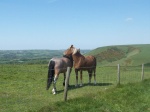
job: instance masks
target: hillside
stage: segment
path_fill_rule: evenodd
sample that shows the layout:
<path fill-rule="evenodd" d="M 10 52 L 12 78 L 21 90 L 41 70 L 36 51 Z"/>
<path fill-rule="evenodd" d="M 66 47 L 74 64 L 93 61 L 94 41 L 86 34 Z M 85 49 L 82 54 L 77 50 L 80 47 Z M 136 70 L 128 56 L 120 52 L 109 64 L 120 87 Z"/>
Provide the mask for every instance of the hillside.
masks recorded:
<path fill-rule="evenodd" d="M 103 66 L 111 66 L 119 64 L 121 65 L 128 66 L 137 66 L 142 64 L 143 62 L 146 65 L 150 65 L 150 44 L 142 44 L 144 45 L 140 44 L 142 45 L 126 45 L 112 46 L 100 47 L 93 50 L 87 54 L 85 55 L 94 55 L 97 59 L 97 61 L 98 65 Z"/>

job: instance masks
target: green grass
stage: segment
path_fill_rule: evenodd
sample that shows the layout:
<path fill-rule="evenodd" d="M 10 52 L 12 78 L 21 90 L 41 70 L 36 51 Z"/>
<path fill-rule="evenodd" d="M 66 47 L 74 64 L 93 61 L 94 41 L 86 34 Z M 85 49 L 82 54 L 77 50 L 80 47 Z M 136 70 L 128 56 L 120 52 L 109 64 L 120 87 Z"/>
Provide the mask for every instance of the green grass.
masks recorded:
<path fill-rule="evenodd" d="M 146 112 L 150 111 L 150 79 L 149 79 L 142 82 L 133 84 L 121 85 L 108 90 L 102 91 L 95 93 L 88 93 L 81 97 L 73 99 L 71 99 L 66 102 L 59 101 L 59 102 L 52 104 L 50 104 L 44 107 L 39 110 L 41 112 L 47 112 L 51 111 L 60 112 Z"/>
<path fill-rule="evenodd" d="M 140 78 L 141 72 L 141 67 L 127 67 L 121 68 L 121 84 L 127 84 L 129 85 L 122 85 L 117 88 L 117 67 L 97 67 L 97 85 L 95 86 L 92 84 L 88 86 L 88 76 L 86 72 L 83 72 L 83 82 L 84 84 L 83 87 L 74 88 L 75 82 L 75 74 L 73 69 L 70 78 L 70 83 L 71 87 L 68 92 L 68 101 L 66 102 L 63 101 L 63 93 L 64 87 L 62 86 L 63 80 L 63 76 L 61 73 L 56 85 L 58 93 L 57 95 L 52 95 L 51 91 L 52 85 L 48 91 L 46 91 L 47 68 L 47 64 L 43 65 L 44 64 L 30 65 L 25 64 L 15 65 L 9 64 L 7 65 L 0 65 L 0 112 L 9 112 L 38 111 L 42 112 L 43 111 L 47 112 L 50 111 L 82 111 L 80 110 L 87 111 L 100 111 L 109 112 L 123 111 L 127 105 L 127 111 L 133 112 L 132 110 L 137 112 L 140 111 L 148 111 L 149 107 L 148 102 L 150 105 L 148 98 L 150 99 L 149 92 L 149 80 L 141 82 Z M 145 79 L 150 79 L 150 68 L 146 67 L 145 70 Z M 126 101 L 128 95 L 130 100 Z M 132 108 L 135 103 L 135 108 L 136 109 Z M 137 105 L 138 100 L 141 102 Z M 130 107 L 129 103 L 132 103 L 131 107 Z M 134 84 L 128 84 L 129 83 L 136 83 Z M 137 98 L 136 93 L 138 96 Z M 93 83 L 93 77 L 92 80 Z"/>

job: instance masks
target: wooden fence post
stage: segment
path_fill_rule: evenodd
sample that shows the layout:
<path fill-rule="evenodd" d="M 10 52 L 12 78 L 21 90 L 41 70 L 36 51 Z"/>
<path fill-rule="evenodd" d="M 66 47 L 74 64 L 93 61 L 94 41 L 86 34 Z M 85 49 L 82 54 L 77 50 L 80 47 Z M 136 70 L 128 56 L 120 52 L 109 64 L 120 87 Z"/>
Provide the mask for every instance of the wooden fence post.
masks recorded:
<path fill-rule="evenodd" d="M 142 64 L 142 68 L 141 79 L 143 82 L 144 78 L 144 64 Z"/>
<path fill-rule="evenodd" d="M 69 79 L 70 75 L 71 67 L 67 67 L 67 72 L 65 82 L 64 95 L 64 101 L 68 100 L 67 99 L 67 95 L 68 87 Z"/>
<path fill-rule="evenodd" d="M 116 83 L 120 84 L 120 65 L 118 63 L 118 82 Z"/>

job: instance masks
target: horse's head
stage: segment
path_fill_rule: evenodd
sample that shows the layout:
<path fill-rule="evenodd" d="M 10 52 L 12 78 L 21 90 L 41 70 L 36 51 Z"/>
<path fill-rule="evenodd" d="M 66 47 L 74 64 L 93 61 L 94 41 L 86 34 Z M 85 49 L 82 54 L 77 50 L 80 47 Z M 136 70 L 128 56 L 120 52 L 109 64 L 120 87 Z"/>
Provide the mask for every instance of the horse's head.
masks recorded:
<path fill-rule="evenodd" d="M 71 55 L 76 53 L 78 51 L 72 44 L 71 47 L 66 50 L 65 50 L 63 54 L 66 56 L 71 56 Z"/>

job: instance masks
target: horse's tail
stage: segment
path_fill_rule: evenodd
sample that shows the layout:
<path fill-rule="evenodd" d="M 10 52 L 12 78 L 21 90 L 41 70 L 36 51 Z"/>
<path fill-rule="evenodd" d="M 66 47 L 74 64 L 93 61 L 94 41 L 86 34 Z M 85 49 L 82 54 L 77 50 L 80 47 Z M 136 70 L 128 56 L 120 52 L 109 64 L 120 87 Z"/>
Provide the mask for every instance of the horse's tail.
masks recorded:
<path fill-rule="evenodd" d="M 46 89 L 48 90 L 53 80 L 54 76 L 54 70 L 55 62 L 52 60 L 50 60 L 48 67 L 48 75 L 47 84 L 47 88 Z"/>

